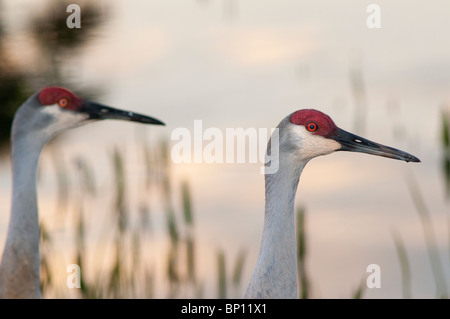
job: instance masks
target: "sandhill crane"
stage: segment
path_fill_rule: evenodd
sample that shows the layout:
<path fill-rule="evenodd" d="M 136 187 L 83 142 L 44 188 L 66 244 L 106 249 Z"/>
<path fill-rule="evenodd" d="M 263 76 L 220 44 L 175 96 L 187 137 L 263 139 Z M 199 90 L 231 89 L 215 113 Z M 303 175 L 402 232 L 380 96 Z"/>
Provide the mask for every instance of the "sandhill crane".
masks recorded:
<path fill-rule="evenodd" d="M 13 121 L 11 139 L 11 146 L 13 185 L 11 214 L 5 246 L 0 266 L 0 298 L 40 298 L 40 265 L 38 216 L 36 186 L 36 171 L 41 151 L 47 142 L 58 133 L 94 120 L 109 119 L 117 119 L 144 123 L 148 124 L 165 125 L 161 121 L 144 115 L 109 107 L 96 103 L 84 100 L 66 89 L 59 87 L 47 87 L 31 96 L 17 111 Z"/>
<path fill-rule="evenodd" d="M 272 150 L 271 143 L 279 142 L 278 169 L 274 174 L 267 174 L 267 167 L 273 163 L 266 164 L 265 185 L 265 216 L 261 243 L 256 265 L 245 295 L 246 298 L 297 298 L 297 270 L 296 247 L 294 220 L 294 200 L 300 176 L 303 169 L 308 162 L 315 157 L 329 154 L 335 151 L 346 151 L 359 152 L 412 162 L 421 162 L 415 156 L 399 150 L 373 142 L 345 131 L 337 127 L 328 115 L 316 110 L 308 109 L 294 112 L 282 120 L 278 126 L 279 139 L 272 141 L 273 136 L 268 144 L 268 150 Z"/>

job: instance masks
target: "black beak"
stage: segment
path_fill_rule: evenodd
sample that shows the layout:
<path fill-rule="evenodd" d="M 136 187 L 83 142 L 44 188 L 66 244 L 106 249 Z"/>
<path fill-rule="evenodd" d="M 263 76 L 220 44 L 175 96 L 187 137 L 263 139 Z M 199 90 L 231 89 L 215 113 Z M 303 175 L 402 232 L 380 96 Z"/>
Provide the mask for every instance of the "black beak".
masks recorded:
<path fill-rule="evenodd" d="M 128 111 L 117 109 L 100 104 L 95 102 L 85 101 L 80 110 L 80 111 L 88 114 L 90 119 L 113 119 L 131 121 L 149 124 L 160 125 L 166 125 L 157 119 L 144 115 Z"/>
<path fill-rule="evenodd" d="M 408 162 L 421 162 L 418 158 L 410 154 L 400 150 L 391 147 L 376 143 L 348 132 L 341 129 L 337 128 L 335 134 L 331 138 L 341 144 L 341 148 L 338 150 L 344 151 L 359 152 L 401 160 Z"/>

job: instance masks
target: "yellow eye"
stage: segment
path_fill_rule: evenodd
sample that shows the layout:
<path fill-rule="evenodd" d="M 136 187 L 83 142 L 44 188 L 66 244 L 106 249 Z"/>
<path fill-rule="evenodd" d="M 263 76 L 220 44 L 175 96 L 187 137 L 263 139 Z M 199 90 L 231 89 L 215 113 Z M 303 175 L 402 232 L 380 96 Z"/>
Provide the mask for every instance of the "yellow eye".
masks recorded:
<path fill-rule="evenodd" d="M 58 104 L 59 106 L 64 108 L 64 107 L 68 106 L 69 103 L 67 98 L 61 98 L 58 102 Z"/>

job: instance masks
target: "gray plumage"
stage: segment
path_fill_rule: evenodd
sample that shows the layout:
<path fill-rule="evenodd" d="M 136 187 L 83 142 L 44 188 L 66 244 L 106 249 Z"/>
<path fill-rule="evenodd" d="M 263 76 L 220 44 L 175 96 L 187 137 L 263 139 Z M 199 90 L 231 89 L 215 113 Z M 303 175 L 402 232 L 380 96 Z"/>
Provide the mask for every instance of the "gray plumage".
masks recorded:
<path fill-rule="evenodd" d="M 40 298 L 40 280 L 39 225 L 37 204 L 36 175 L 40 154 L 47 142 L 60 132 L 86 123 L 90 121 L 104 119 L 119 119 L 159 125 L 163 125 L 163 123 L 153 118 L 132 112 L 119 110 L 84 100 L 65 89 L 57 87 L 52 87 L 43 89 L 29 98 L 17 111 L 13 121 L 11 139 L 11 152 L 13 184 L 11 212 L 6 242 L 0 265 L 0 298 Z"/>
<path fill-rule="evenodd" d="M 300 176 L 306 164 L 315 157 L 329 154 L 336 151 L 346 151 L 359 152 L 407 161 L 420 162 L 419 159 L 408 153 L 367 140 L 338 128 L 328 116 L 316 110 L 300 110 L 291 114 L 282 120 L 278 126 L 278 135 L 272 135 L 267 148 L 267 159 L 271 150 L 278 150 L 278 156 L 270 156 L 275 163 L 276 171 L 267 168 L 274 163 L 266 163 L 265 186 L 265 214 L 262 238 L 255 268 L 245 295 L 246 298 L 298 298 L 296 236 L 294 218 L 294 207 L 295 197 Z"/>

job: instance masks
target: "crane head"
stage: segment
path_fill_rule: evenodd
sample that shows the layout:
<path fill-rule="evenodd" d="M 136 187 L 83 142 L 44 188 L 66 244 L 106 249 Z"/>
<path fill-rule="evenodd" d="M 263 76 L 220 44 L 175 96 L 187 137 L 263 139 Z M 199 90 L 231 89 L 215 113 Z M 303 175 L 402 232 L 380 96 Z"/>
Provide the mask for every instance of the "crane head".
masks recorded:
<path fill-rule="evenodd" d="M 418 158 L 410 154 L 400 150 L 371 141 L 341 129 L 335 125 L 332 119 L 327 115 L 319 111 L 311 109 L 304 109 L 295 112 L 288 116 L 290 127 L 293 131 L 294 138 L 298 143 L 300 156 L 307 160 L 320 155 L 325 155 L 337 151 L 344 151 L 359 152 L 401 160 L 408 162 L 421 162 Z"/>
<path fill-rule="evenodd" d="M 136 113 L 113 108 L 93 102 L 82 99 L 65 88 L 57 87 L 48 87 L 41 90 L 38 95 L 38 99 L 41 105 L 41 106 L 52 107 L 61 112 L 70 112 L 67 114 L 81 114 L 87 120 L 114 119 L 124 120 L 144 123 L 149 124 L 164 125 L 164 123 L 154 118 Z"/>
<path fill-rule="evenodd" d="M 66 89 L 61 87 L 46 87 L 28 99 L 19 109 L 16 114 L 13 125 L 13 134 L 23 134 L 39 132 L 46 137 L 49 138 L 61 131 L 95 120 L 108 119 L 114 119 L 138 122 L 147 124 L 164 125 L 164 123 L 154 118 L 129 111 L 121 110 L 83 99 Z"/>

